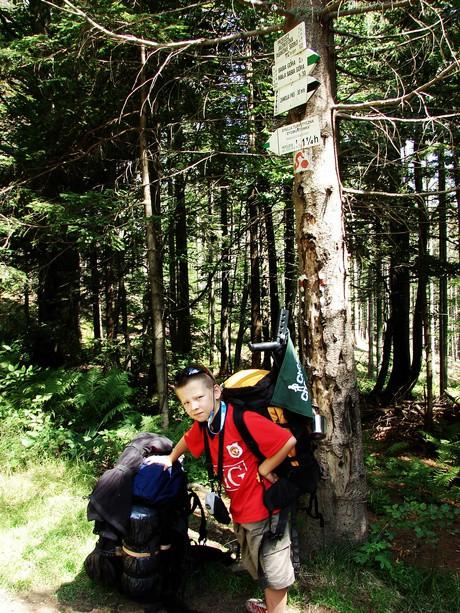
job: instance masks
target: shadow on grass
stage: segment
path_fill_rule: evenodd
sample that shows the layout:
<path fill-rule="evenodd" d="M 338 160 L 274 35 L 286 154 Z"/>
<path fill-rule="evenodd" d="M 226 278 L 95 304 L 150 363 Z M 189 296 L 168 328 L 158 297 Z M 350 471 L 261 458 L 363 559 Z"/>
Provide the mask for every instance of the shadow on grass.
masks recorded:
<path fill-rule="evenodd" d="M 94 583 L 90 580 L 82 568 L 72 581 L 61 585 L 56 592 L 56 596 L 64 611 L 87 612 L 108 612 L 122 611 L 125 613 L 135 613 L 143 611 L 143 606 L 127 598 L 115 589 L 105 588 Z"/>
<path fill-rule="evenodd" d="M 183 593 L 176 595 L 186 604 L 197 613 L 227 613 L 243 611 L 245 600 L 252 596 L 261 595 L 256 593 L 257 585 L 247 573 L 236 573 L 229 567 L 217 562 L 201 562 L 188 569 L 185 579 Z M 143 605 L 127 598 L 115 589 L 104 588 L 93 583 L 82 568 L 72 581 L 61 585 L 56 592 L 61 611 L 72 611 L 80 613 L 88 612 L 97 613 L 140 613 L 144 611 Z"/>

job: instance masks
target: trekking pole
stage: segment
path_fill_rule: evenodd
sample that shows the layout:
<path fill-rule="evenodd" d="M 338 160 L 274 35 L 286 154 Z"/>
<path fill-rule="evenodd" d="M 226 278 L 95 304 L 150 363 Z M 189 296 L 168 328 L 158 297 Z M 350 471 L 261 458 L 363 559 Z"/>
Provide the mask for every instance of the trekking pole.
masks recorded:
<path fill-rule="evenodd" d="M 255 343 L 250 343 L 248 344 L 251 351 L 276 351 L 282 349 L 286 345 L 289 334 L 288 328 L 289 310 L 283 308 L 280 312 L 278 326 L 277 339 L 274 341 Z"/>

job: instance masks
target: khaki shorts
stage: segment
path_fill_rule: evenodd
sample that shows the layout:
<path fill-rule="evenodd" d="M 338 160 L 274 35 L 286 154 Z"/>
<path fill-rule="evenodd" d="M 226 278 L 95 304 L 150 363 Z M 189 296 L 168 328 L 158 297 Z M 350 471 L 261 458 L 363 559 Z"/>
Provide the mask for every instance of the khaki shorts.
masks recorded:
<path fill-rule="evenodd" d="M 253 578 L 258 580 L 262 588 L 269 588 L 277 590 L 287 588 L 294 583 L 295 579 L 291 556 L 290 530 L 288 524 L 282 537 L 278 539 L 269 538 L 270 521 L 267 519 L 259 522 L 240 524 L 234 523 L 234 530 L 241 549 L 241 561 Z M 272 526 L 276 527 L 279 516 L 275 515 L 272 518 Z"/>

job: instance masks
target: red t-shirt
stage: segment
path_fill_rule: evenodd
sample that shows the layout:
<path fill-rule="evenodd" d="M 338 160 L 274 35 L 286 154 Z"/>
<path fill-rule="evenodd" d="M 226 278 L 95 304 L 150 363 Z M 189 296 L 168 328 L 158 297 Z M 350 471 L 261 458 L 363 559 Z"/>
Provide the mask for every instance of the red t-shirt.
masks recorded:
<path fill-rule="evenodd" d="M 249 449 L 242 438 L 234 423 L 233 416 L 233 407 L 229 404 L 227 412 L 224 434 L 223 465 L 223 485 L 230 499 L 230 510 L 233 520 L 238 523 L 247 523 L 259 521 L 267 518 L 269 514 L 263 502 L 264 486 L 258 481 L 258 469 L 259 461 Z M 257 443 L 262 454 L 266 457 L 270 457 L 276 454 L 287 442 L 292 436 L 290 432 L 273 423 L 268 419 L 251 411 L 244 411 L 244 421 L 249 431 Z M 194 457 L 199 457 L 204 451 L 204 443 L 203 432 L 199 423 L 195 422 L 191 428 L 185 433 L 185 440 L 187 447 Z M 217 464 L 219 441 L 219 434 L 208 436 L 211 455 L 215 473 L 217 472 Z M 265 486 L 270 487 L 270 483 L 264 479 Z"/>

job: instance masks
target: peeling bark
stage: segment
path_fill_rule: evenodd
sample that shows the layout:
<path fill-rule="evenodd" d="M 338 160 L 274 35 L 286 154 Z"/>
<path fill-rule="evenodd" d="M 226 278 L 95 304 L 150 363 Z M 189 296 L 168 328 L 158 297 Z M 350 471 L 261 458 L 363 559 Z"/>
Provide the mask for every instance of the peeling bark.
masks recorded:
<path fill-rule="evenodd" d="M 293 120 L 300 120 L 304 115 L 320 117 L 322 144 L 311 149 L 312 170 L 298 175 L 294 181 L 293 195 L 296 214 L 296 233 L 299 257 L 300 337 L 301 353 L 306 359 L 313 402 L 327 419 L 328 429 L 326 439 L 319 444 L 317 455 L 327 474 L 327 478 L 319 488 L 320 507 L 327 523 L 322 531 L 315 520 L 307 520 L 301 531 L 305 551 L 317 549 L 326 544 L 341 541 L 358 541 L 364 538 L 367 529 L 366 508 L 366 487 L 363 460 L 360 416 L 356 383 L 351 318 L 348 310 L 347 257 L 344 232 L 342 202 L 335 147 L 336 137 L 332 111 L 335 92 L 335 71 L 331 23 L 321 20 L 320 11 L 327 3 L 317 0 L 307 3 L 303 0 L 289 3 L 296 8 L 303 8 L 307 17 L 307 45 L 319 53 L 321 60 L 314 74 L 322 84 L 307 105 L 306 113 L 291 113 Z M 290 21 L 288 30 L 295 24 Z"/>

